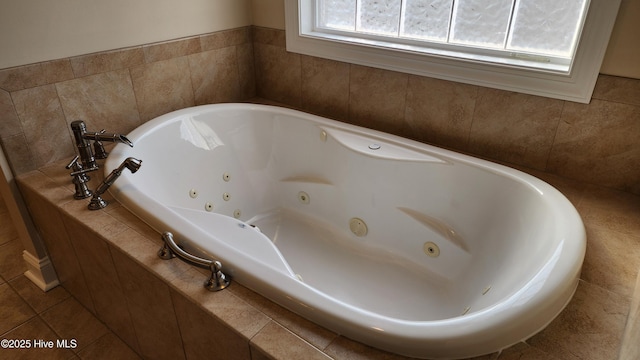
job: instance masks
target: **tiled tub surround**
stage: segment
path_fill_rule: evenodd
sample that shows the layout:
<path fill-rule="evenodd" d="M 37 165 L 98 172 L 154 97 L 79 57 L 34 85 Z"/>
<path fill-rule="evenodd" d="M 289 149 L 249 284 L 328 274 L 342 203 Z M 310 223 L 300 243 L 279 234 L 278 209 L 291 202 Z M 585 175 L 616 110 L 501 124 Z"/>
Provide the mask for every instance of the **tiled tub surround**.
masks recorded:
<path fill-rule="evenodd" d="M 0 139 L 15 176 L 61 159 L 72 157 L 74 153 L 73 138 L 68 126 L 73 120 L 83 119 L 90 131 L 98 131 L 103 128 L 110 132 L 127 133 L 142 123 L 158 115 L 184 107 L 211 103 L 241 101 L 255 96 L 255 87 L 251 27 L 246 27 L 172 41 L 75 57 L 0 70 Z"/>
<path fill-rule="evenodd" d="M 73 141 L 67 124 L 80 118 L 86 121 L 89 129 L 125 133 L 157 115 L 192 105 L 248 100 L 256 96 L 326 117 L 369 127 L 440 146 L 640 195 L 640 167 L 631 165 L 640 163 L 640 80 L 600 75 L 591 104 L 586 105 L 439 80 L 285 52 L 284 31 L 259 27 L 245 27 L 195 37 L 81 56 L 0 70 L 0 140 L 15 176 L 73 155 Z"/>
<path fill-rule="evenodd" d="M 207 292 L 202 285 L 208 274 L 177 260 L 161 261 L 156 254 L 161 245 L 160 235 L 140 221 L 115 201 L 104 210 L 88 211 L 87 200 L 72 200 L 73 188 L 63 160 L 49 166 L 21 175 L 17 179 L 35 222 L 46 243 L 63 286 L 82 304 L 104 322 L 134 350 L 148 358 L 192 359 L 208 357 L 226 359 L 403 359 L 398 356 L 375 350 L 335 334 L 295 315 L 235 282 L 226 290 L 215 293 Z M 513 359 L 522 356 L 538 359 L 617 359 L 627 321 L 631 332 L 638 318 L 628 319 L 640 262 L 640 222 L 640 197 L 534 171 L 533 175 L 539 176 L 561 190 L 572 201 L 583 217 L 588 235 L 587 253 L 579 287 L 571 303 L 545 330 L 523 343 L 481 359 Z M 631 351 L 637 348 L 637 341 L 632 338 L 627 347 Z M 94 188 L 100 177 L 97 173 L 90 186 Z"/>
<path fill-rule="evenodd" d="M 575 103 L 445 81 L 285 52 L 284 31 L 254 27 L 254 43 L 257 95 L 309 112 L 433 144 L 543 171 L 578 180 L 640 194 L 640 167 L 632 165 L 640 162 L 640 147 L 637 140 L 640 136 L 640 80 L 601 75 L 598 80 L 593 99 L 589 105 Z"/>

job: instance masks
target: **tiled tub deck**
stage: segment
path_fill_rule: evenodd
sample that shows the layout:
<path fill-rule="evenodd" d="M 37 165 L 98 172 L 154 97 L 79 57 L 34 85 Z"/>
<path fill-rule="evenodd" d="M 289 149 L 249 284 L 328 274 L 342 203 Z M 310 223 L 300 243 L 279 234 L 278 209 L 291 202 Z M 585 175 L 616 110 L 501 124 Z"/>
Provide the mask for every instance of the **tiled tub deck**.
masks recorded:
<path fill-rule="evenodd" d="M 177 260 L 163 261 L 155 255 L 161 244 L 160 235 L 114 201 L 104 210 L 88 211 L 88 200 L 76 201 L 72 199 L 73 191 L 65 160 L 18 176 L 18 183 L 37 227 L 47 246 L 63 287 L 134 350 L 145 358 L 188 359 L 208 358 L 231 359 L 405 359 L 357 343 L 309 322 L 235 282 L 227 290 L 215 293 L 208 292 L 201 286 L 208 273 Z M 532 172 L 558 188 L 574 203 L 584 220 L 588 236 L 587 253 L 578 289 L 572 302 L 550 326 L 529 340 L 498 353 L 485 356 L 480 359 L 513 359 L 523 357 L 537 359 L 616 359 L 620 351 L 624 360 L 638 356 L 636 341 L 623 341 L 626 323 L 628 336 L 638 331 L 638 311 L 629 311 L 638 305 L 638 291 L 634 294 L 640 261 L 640 197 L 536 172 Z M 95 188 L 102 174 L 92 173 L 91 189 Z"/>

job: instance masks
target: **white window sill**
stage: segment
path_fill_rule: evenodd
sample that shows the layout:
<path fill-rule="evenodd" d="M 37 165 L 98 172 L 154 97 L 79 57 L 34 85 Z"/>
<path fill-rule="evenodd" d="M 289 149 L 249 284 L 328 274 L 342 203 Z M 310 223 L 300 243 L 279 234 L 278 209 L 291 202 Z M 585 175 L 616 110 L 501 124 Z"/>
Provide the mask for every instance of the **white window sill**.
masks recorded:
<path fill-rule="evenodd" d="M 546 66 L 523 60 L 507 64 L 489 63 L 481 58 L 460 59 L 454 58 L 445 53 L 437 54 L 424 54 L 407 47 L 397 46 L 393 48 L 384 47 L 374 42 L 355 44 L 337 36 L 332 37 L 314 32 L 311 27 L 313 12 L 309 10 L 310 1 L 285 0 L 287 50 L 293 52 L 367 66 L 453 81 L 517 92 L 589 104 L 621 0 L 592 0 L 574 62 L 570 68 L 556 65 Z"/>

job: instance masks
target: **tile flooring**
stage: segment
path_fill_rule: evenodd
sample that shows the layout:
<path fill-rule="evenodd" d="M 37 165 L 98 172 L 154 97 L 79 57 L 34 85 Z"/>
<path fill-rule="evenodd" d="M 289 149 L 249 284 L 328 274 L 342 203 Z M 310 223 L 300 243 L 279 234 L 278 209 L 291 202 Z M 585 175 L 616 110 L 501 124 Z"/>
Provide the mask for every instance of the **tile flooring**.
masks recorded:
<path fill-rule="evenodd" d="M 100 321 L 81 305 L 63 288 L 59 286 L 45 293 L 23 275 L 26 269 L 22 260 L 23 248 L 12 225 L 4 202 L 0 197 L 0 340 L 19 340 L 31 349 L 10 349 L 0 346 L 0 359 L 140 359 L 135 353 Z M 48 344 L 52 344 L 52 348 L 43 347 Z M 63 347 L 65 339 L 67 347 Z"/>

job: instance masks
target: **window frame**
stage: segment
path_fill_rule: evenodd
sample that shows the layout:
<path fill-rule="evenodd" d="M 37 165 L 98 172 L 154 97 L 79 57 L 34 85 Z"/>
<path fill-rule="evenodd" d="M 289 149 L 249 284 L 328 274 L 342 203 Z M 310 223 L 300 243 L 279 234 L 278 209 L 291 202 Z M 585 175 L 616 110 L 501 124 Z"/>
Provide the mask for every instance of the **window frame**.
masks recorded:
<path fill-rule="evenodd" d="M 511 64 L 489 63 L 484 61 L 454 58 L 449 56 L 420 53 L 407 49 L 382 47 L 375 43 L 363 44 L 354 44 L 338 37 L 330 39 L 313 31 L 313 0 L 285 0 L 286 47 L 288 51 L 307 55 L 378 68 L 487 87 L 589 104 L 617 15 L 621 0 L 591 0 L 573 62 L 568 72 L 557 71 L 515 66 Z"/>

